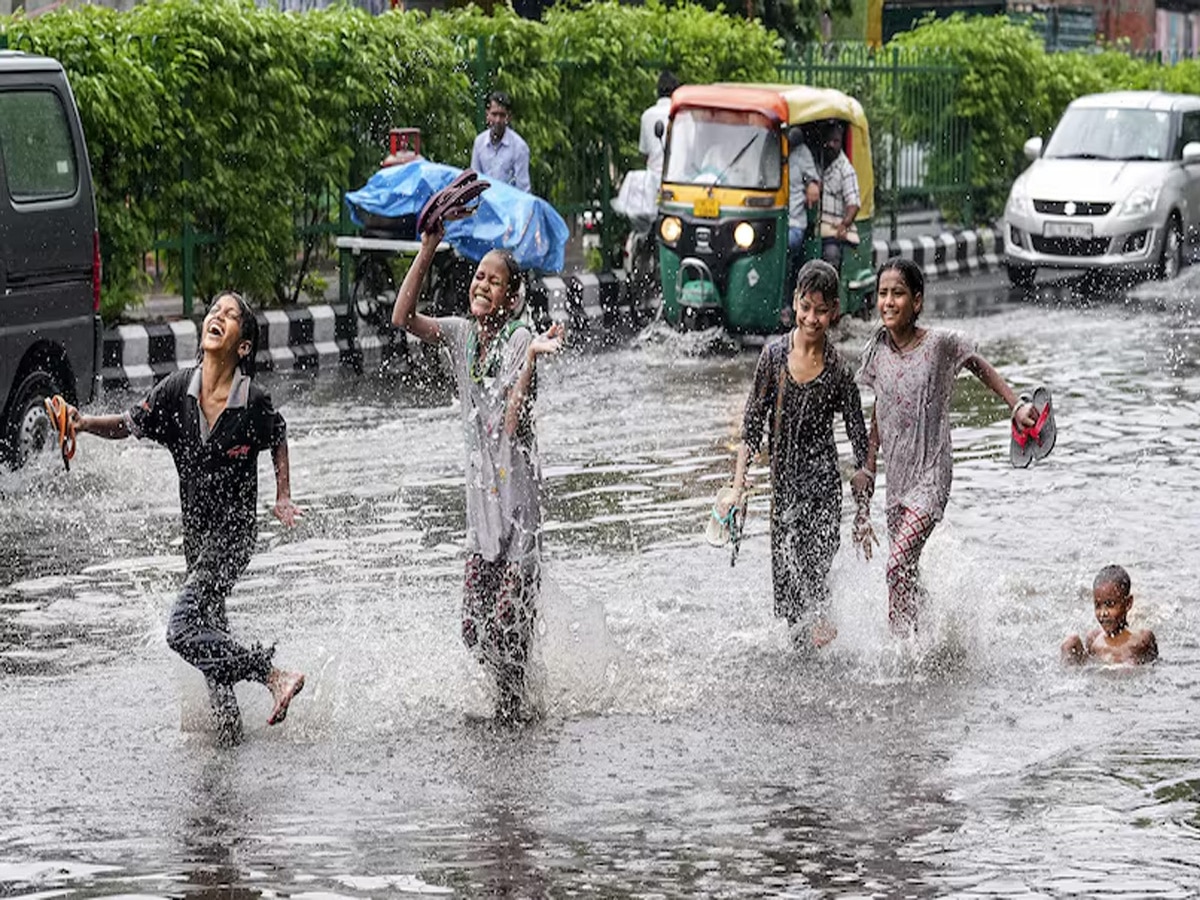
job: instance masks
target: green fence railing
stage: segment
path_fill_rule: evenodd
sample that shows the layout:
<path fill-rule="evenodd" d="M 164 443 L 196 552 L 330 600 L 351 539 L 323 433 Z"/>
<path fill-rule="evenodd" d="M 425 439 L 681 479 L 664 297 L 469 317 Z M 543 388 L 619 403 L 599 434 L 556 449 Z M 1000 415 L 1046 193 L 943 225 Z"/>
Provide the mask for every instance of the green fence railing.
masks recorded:
<path fill-rule="evenodd" d="M 870 128 L 875 176 L 877 217 L 886 218 L 892 239 L 896 237 L 898 213 L 906 209 L 956 209 L 964 224 L 975 225 L 970 192 L 971 136 L 968 122 L 955 113 L 960 68 L 928 51 L 905 51 L 898 47 L 875 49 L 861 44 L 823 47 L 810 46 L 798 57 L 778 66 L 782 82 L 834 88 L 855 97 L 863 106 Z"/>

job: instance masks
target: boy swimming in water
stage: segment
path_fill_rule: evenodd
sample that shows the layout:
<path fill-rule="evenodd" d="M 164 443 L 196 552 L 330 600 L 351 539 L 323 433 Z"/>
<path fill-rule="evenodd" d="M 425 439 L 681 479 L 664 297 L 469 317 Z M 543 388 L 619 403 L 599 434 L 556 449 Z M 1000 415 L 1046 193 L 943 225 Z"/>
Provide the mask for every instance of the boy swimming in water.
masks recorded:
<path fill-rule="evenodd" d="M 1062 660 L 1067 663 L 1079 664 L 1092 660 L 1110 663 L 1138 664 L 1154 661 L 1158 656 L 1156 637 L 1150 629 L 1133 630 L 1128 627 L 1127 616 L 1133 602 L 1130 576 L 1122 566 L 1111 565 L 1103 568 L 1095 578 L 1093 588 L 1095 615 L 1100 627 L 1089 632 L 1085 640 L 1074 634 L 1065 640 L 1061 647 Z"/>

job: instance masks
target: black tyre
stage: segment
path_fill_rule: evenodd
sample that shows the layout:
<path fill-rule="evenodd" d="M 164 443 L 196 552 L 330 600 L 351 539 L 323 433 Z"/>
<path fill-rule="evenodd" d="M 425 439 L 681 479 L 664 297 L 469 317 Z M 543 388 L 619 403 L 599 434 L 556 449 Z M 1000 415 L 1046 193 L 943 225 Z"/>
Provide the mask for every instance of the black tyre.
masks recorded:
<path fill-rule="evenodd" d="M 53 427 L 44 407 L 44 400 L 61 392 L 53 377 L 43 371 L 35 371 L 24 378 L 15 391 L 0 431 L 0 457 L 10 468 L 20 468 L 34 454 L 45 451 L 54 445 Z"/>
<path fill-rule="evenodd" d="M 351 292 L 351 302 L 361 319 L 380 330 L 390 324 L 391 307 L 396 296 L 396 285 L 389 265 L 386 260 L 377 255 L 368 253 L 359 260 L 355 273 L 355 278 Z"/>
<path fill-rule="evenodd" d="M 1014 287 L 1022 289 L 1032 287 L 1034 283 L 1036 275 L 1036 267 L 1032 266 L 1009 263 L 1007 269 L 1010 284 Z"/>
<path fill-rule="evenodd" d="M 1173 214 L 1167 224 L 1162 244 L 1156 275 L 1161 280 L 1171 280 L 1178 275 L 1183 265 L 1183 236 L 1178 217 Z"/>

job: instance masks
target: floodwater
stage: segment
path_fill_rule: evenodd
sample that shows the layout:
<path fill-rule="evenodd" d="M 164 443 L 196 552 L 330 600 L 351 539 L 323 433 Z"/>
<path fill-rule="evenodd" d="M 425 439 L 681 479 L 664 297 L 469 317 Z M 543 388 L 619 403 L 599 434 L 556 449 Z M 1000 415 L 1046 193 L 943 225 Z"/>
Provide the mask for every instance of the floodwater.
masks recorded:
<path fill-rule="evenodd" d="M 701 539 L 712 496 L 725 479 L 757 352 L 699 352 L 702 338 L 649 333 L 614 348 L 567 354 L 544 369 L 538 408 L 547 493 L 542 637 L 544 719 L 522 730 L 493 728 L 481 675 L 457 638 L 463 520 L 460 417 L 445 397 L 372 376 L 266 377 L 289 422 L 294 493 L 309 515 L 290 533 L 268 518 L 269 463 L 263 459 L 260 550 L 229 603 L 236 633 L 278 642 L 277 662 L 309 673 L 286 724 L 268 729 L 266 692 L 254 685 L 239 688 L 249 729 L 243 746 L 219 748 L 205 723 L 203 684 L 164 646 L 165 617 L 182 577 L 175 475 L 164 449 L 86 437 L 67 477 L 50 457 L 0 481 L 0 897 L 230 897 L 350 898 L 423 896 L 1190 897 L 1200 892 L 1200 656 L 1197 615 L 1200 428 L 1200 324 L 1191 309 L 1189 271 L 1161 302 L 1010 302 L 1005 291 L 967 304 L 933 285 L 929 323 L 965 329 L 1017 387 L 1047 383 L 1058 401 L 1059 446 L 1031 471 L 1009 467 L 1005 410 L 967 377 L 954 397 L 955 485 L 947 516 L 928 546 L 922 570 L 932 601 L 921 639 L 897 643 L 886 630 L 883 558 L 856 560 L 845 528 L 833 579 L 838 640 L 817 660 L 798 657 L 771 611 L 765 496 L 756 497 L 738 565 Z M 1163 660 L 1145 669 L 1063 669 L 1056 658 L 1062 637 L 1091 627 L 1091 577 L 1113 561 L 1133 574 L 1136 625 L 1155 628 Z M 845 323 L 842 346 L 856 353 L 867 326 Z"/>

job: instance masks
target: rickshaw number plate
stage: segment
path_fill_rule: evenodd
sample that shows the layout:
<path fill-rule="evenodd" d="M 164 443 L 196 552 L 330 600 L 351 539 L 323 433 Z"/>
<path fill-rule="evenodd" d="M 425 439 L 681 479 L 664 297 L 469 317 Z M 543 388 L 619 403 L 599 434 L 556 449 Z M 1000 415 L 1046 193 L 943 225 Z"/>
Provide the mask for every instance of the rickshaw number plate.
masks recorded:
<path fill-rule="evenodd" d="M 707 218 L 718 218 L 720 214 L 720 204 L 718 198 L 708 197 L 695 200 L 693 206 L 693 212 L 695 216 Z"/>
<path fill-rule="evenodd" d="M 1051 221 L 1044 224 L 1044 237 L 1091 238 L 1093 234 L 1093 225 L 1089 222 L 1057 222 Z"/>

